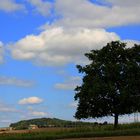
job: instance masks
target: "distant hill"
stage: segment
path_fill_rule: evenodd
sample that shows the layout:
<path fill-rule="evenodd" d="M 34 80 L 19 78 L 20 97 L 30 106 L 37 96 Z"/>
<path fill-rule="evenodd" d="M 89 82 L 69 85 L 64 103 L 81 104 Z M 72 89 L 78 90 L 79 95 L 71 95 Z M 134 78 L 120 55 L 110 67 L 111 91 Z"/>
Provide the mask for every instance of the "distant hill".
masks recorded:
<path fill-rule="evenodd" d="M 29 125 L 36 125 L 40 128 L 49 127 L 76 127 L 88 125 L 89 126 L 94 125 L 94 123 L 82 122 L 68 121 L 55 118 L 39 118 L 37 119 L 23 120 L 16 123 L 14 123 L 10 124 L 10 127 L 14 127 L 13 128 L 18 130 L 21 129 L 28 129 Z"/>

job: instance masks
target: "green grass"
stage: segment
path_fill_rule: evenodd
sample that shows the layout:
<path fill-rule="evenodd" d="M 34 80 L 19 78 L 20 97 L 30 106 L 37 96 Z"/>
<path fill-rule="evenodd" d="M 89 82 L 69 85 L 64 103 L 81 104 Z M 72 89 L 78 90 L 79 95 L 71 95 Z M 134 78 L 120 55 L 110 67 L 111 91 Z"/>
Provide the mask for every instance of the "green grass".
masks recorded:
<path fill-rule="evenodd" d="M 127 124 L 119 125 L 117 129 L 115 129 L 114 130 L 113 125 L 109 125 L 99 126 L 99 125 L 92 127 L 81 128 L 65 129 L 61 129 L 58 131 L 54 131 L 44 132 L 46 131 L 40 132 L 30 132 L 25 134 L 21 133 L 15 134 L 1 134 L 0 136 L 0 140 L 39 140 L 51 140 L 67 138 L 71 138 L 88 137 L 101 137 L 118 136 L 125 136 L 140 135 L 140 123 L 135 123 L 131 124 Z"/>

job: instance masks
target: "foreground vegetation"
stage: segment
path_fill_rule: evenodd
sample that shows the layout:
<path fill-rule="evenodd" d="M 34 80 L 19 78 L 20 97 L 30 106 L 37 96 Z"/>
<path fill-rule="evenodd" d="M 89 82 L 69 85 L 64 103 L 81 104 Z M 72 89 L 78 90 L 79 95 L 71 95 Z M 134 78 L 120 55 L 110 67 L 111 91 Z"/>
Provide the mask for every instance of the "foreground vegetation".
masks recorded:
<path fill-rule="evenodd" d="M 26 133 L 4 133 L 0 135 L 0 140 L 38 140 L 36 139 L 45 140 L 52 140 L 57 139 L 72 138 L 89 137 L 100 137 L 117 136 L 132 136 L 140 135 L 140 123 L 133 123 L 131 124 L 127 124 L 119 125 L 117 129 L 114 129 L 113 125 L 96 125 L 92 127 L 91 126 L 89 127 L 73 128 L 68 129 L 66 128 L 59 128 L 55 130 L 51 131 L 51 130 L 48 131 L 44 129 L 44 131 L 40 131 L 40 129 L 37 131 L 29 131 L 28 129 Z"/>

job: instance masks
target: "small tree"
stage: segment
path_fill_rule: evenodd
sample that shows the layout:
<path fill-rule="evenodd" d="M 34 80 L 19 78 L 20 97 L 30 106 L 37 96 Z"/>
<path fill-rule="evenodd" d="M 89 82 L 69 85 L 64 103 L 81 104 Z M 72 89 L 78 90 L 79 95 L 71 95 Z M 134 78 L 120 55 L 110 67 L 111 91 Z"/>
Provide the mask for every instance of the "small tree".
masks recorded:
<path fill-rule="evenodd" d="M 77 119 L 95 118 L 107 116 L 114 116 L 114 126 L 116 127 L 118 124 L 118 115 L 130 114 L 136 111 L 140 111 L 140 45 L 135 45 L 131 48 L 126 48 L 126 44 L 118 41 L 113 41 L 115 42 L 108 43 L 106 46 L 99 50 L 93 50 L 89 53 L 85 54 L 91 62 L 90 64 L 83 66 L 77 65 L 79 72 L 84 74 L 83 79 L 82 85 L 77 87 L 75 90 L 76 92 L 75 96 L 75 100 L 78 100 L 78 104 L 77 111 L 75 115 Z"/>

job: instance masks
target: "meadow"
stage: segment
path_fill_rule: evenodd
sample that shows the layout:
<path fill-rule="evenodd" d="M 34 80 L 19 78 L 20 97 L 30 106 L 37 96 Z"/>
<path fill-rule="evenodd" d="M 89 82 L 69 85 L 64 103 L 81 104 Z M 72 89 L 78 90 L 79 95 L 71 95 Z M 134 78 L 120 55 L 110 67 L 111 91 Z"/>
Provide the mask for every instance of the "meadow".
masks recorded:
<path fill-rule="evenodd" d="M 102 137 L 121 136 L 140 136 L 140 123 L 132 123 L 130 124 L 125 124 L 119 125 L 117 129 L 114 129 L 113 125 L 110 124 L 106 125 L 96 125 L 91 127 L 85 126 L 87 127 L 69 128 L 49 128 L 33 130 L 29 130 L 19 131 L 20 130 L 6 132 L 2 132 L 0 135 L 0 140 L 53 140 L 57 139 L 76 138 L 81 138 L 98 137 Z"/>

